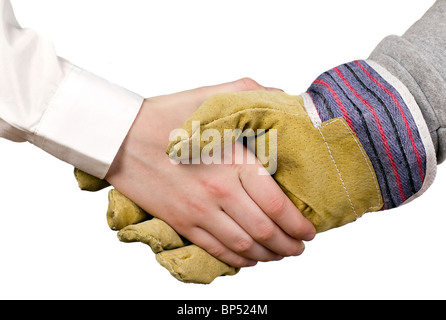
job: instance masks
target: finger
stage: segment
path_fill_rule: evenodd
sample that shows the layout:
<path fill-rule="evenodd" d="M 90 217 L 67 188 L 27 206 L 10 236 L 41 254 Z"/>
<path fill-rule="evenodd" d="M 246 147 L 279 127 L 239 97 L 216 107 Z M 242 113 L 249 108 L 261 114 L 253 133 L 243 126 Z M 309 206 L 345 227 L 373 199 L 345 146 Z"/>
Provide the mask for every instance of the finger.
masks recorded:
<path fill-rule="evenodd" d="M 285 194 L 271 176 L 267 174 L 259 174 L 259 171 L 266 170 L 260 166 L 240 166 L 239 175 L 242 184 L 247 193 L 251 198 L 260 208 L 267 215 L 284 231 L 289 235 L 296 239 L 309 241 L 313 239 L 316 232 L 312 223 L 304 217 L 298 209 Z"/>
<path fill-rule="evenodd" d="M 248 259 L 240 255 L 229 249 L 212 235 L 204 229 L 196 228 L 191 231 L 191 238 L 195 238 L 200 239 L 199 246 L 205 250 L 211 255 L 220 260 L 234 267 L 248 267 L 256 265 L 258 261 Z"/>
<path fill-rule="evenodd" d="M 282 257 L 289 256 L 293 256 L 301 254 L 305 248 L 303 242 L 292 237 L 287 234 L 263 212 L 244 190 L 239 190 L 232 199 L 223 204 L 224 211 L 236 221 L 246 232 L 255 241 L 260 245 L 268 249 L 273 255 L 265 256 L 266 261 L 278 260 Z"/>
<path fill-rule="evenodd" d="M 281 256 L 289 256 L 301 254 L 304 249 L 304 244 L 286 233 L 267 215 L 249 195 L 240 182 L 238 186 L 241 190 L 232 190 L 231 197 L 220 197 L 221 204 L 224 211 L 229 215 L 257 242 L 271 251 Z M 260 169 L 263 168 L 252 153 L 240 143 L 237 143 L 224 149 L 225 153 L 232 147 L 233 163 Z M 263 185 L 258 185 L 257 190 L 258 188 Z"/>
<path fill-rule="evenodd" d="M 209 219 L 203 222 L 200 226 L 204 229 L 231 251 L 247 259 L 257 261 L 274 261 L 282 259 L 284 257 L 274 253 L 257 242 L 235 221 L 225 212 L 221 211 L 220 216 L 214 215 L 214 219 Z"/>

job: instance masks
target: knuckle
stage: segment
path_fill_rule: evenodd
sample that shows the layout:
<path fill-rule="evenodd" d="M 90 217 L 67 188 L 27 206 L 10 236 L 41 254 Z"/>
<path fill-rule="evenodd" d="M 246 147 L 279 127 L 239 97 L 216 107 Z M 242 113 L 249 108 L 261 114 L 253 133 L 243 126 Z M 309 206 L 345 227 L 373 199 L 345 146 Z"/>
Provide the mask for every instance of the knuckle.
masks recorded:
<path fill-rule="evenodd" d="M 235 243 L 234 248 L 235 252 L 239 253 L 243 253 L 241 254 L 248 252 L 252 249 L 254 245 L 254 241 L 250 238 L 239 238 Z"/>
<path fill-rule="evenodd" d="M 249 263 L 244 258 L 240 257 L 234 257 L 229 264 L 233 267 L 238 268 L 248 267 L 249 265 Z"/>
<path fill-rule="evenodd" d="M 270 199 L 267 206 L 268 213 L 272 215 L 274 217 L 279 217 L 285 212 L 286 206 L 286 199 L 283 197 L 279 197 L 277 196 Z"/>
<path fill-rule="evenodd" d="M 209 194 L 218 198 L 225 198 L 231 195 L 231 190 L 228 185 L 214 180 L 208 180 L 206 179 L 201 181 L 202 184 L 205 189 Z"/>
<path fill-rule="evenodd" d="M 215 247 L 208 248 L 207 251 L 209 254 L 217 258 L 221 258 L 224 254 L 225 250 L 222 246 L 213 246 Z"/>
<path fill-rule="evenodd" d="M 233 255 L 228 255 L 228 250 L 226 247 L 222 246 L 217 246 L 206 249 L 207 253 L 208 253 L 215 258 L 228 264 L 233 267 L 238 268 L 249 266 L 245 258 L 242 257 L 235 254 Z"/>
<path fill-rule="evenodd" d="M 276 230 L 275 225 L 270 222 L 265 222 L 267 223 L 262 223 L 257 226 L 256 229 L 256 239 L 260 242 L 267 242 L 273 238 Z"/>
<path fill-rule="evenodd" d="M 181 231 L 186 230 L 190 227 L 189 226 L 184 220 L 185 219 L 180 219 L 177 217 L 171 217 L 173 218 L 169 219 L 168 224 L 175 230 L 179 232 L 183 232 Z"/>
<path fill-rule="evenodd" d="M 245 259 L 241 258 L 236 260 L 232 263 L 230 263 L 231 266 L 237 268 L 249 267 L 250 266 L 246 261 Z"/>
<path fill-rule="evenodd" d="M 198 201 L 192 197 L 184 201 L 185 204 L 191 214 L 190 215 L 190 216 L 194 216 L 202 218 L 206 216 L 206 214 L 209 210 L 205 203 Z"/>
<path fill-rule="evenodd" d="M 257 174 L 258 171 L 256 171 L 258 167 L 257 165 L 246 165 L 247 163 L 247 156 L 249 156 L 250 155 L 245 152 L 242 154 L 237 154 L 236 152 L 236 156 L 238 156 L 241 158 L 234 158 L 231 164 L 238 176 L 241 181 L 247 181 L 253 174 Z"/>
<path fill-rule="evenodd" d="M 237 82 L 239 85 L 240 90 L 245 91 L 255 90 L 261 88 L 261 87 L 257 82 L 252 79 L 248 77 L 244 77 Z"/>

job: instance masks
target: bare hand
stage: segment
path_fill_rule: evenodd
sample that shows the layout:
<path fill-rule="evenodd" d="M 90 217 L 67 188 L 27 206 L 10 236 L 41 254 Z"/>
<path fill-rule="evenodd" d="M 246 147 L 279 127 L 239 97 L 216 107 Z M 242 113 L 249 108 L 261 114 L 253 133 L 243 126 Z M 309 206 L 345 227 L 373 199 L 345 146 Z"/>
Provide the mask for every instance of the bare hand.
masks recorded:
<path fill-rule="evenodd" d="M 286 196 L 271 176 L 257 174 L 263 166 L 254 159 L 255 164 L 206 164 L 176 165 L 171 163 L 165 152 L 170 132 L 178 127 L 210 96 L 219 93 L 234 91 L 259 90 L 275 90 L 263 87 L 252 80 L 247 78 L 215 86 L 205 87 L 173 94 L 146 99 L 128 135 L 114 161 L 106 177 L 111 184 L 149 213 L 167 222 L 180 234 L 221 260 L 235 267 L 242 267 L 255 265 L 257 261 L 267 261 L 278 260 L 286 256 L 299 255 L 305 250 L 302 240 L 311 240 L 315 234 L 314 227 L 299 211 Z M 255 157 L 252 153 L 244 149 L 245 157 Z"/>

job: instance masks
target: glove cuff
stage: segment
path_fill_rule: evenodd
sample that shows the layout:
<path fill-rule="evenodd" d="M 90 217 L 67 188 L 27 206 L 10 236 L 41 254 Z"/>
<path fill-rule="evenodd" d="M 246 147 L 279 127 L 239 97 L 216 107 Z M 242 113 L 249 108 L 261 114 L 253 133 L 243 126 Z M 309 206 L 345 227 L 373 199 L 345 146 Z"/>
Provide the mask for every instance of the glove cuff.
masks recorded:
<path fill-rule="evenodd" d="M 340 117 L 344 118 L 363 146 L 374 168 L 380 187 L 384 203 L 384 209 L 390 209 L 399 206 L 412 200 L 422 194 L 433 182 L 436 172 L 436 157 L 433 144 L 428 128 L 417 104 L 408 89 L 399 80 L 378 64 L 370 60 L 357 60 L 339 66 L 320 75 L 303 95 L 304 103 L 308 113 L 315 127 L 319 127 L 322 123 L 331 119 Z"/>

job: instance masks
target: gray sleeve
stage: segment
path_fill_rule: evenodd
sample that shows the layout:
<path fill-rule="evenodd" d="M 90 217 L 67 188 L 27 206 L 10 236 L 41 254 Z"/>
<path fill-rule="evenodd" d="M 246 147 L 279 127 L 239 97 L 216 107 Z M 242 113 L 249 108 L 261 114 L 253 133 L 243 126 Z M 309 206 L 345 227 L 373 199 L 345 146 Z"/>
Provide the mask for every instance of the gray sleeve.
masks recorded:
<path fill-rule="evenodd" d="M 446 160 L 446 0 L 437 0 L 421 19 L 411 26 L 403 36 L 388 36 L 374 50 L 369 58 L 384 67 L 403 82 L 408 88 L 417 102 L 427 123 L 436 151 L 438 164 Z"/>

